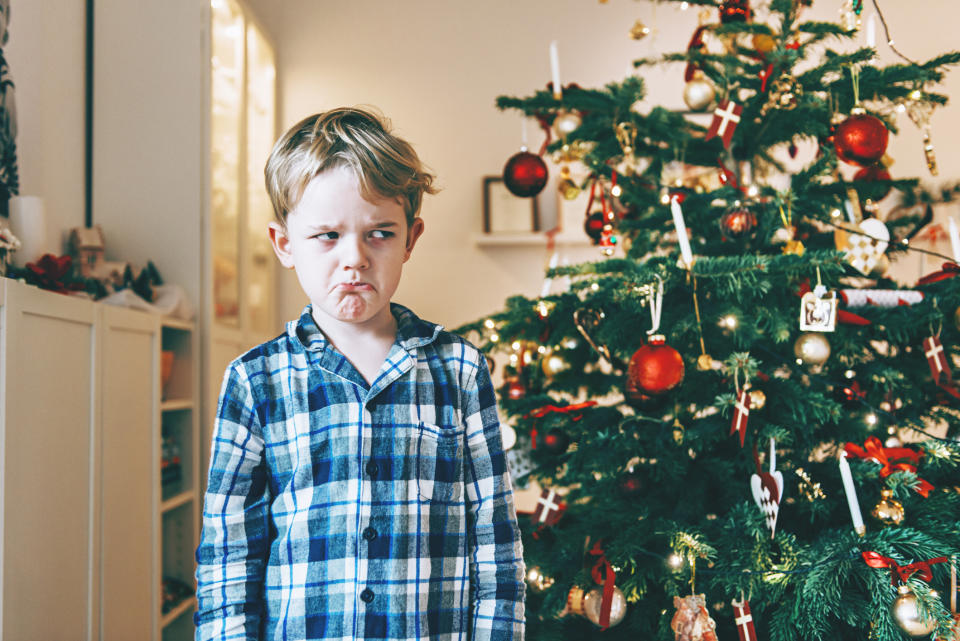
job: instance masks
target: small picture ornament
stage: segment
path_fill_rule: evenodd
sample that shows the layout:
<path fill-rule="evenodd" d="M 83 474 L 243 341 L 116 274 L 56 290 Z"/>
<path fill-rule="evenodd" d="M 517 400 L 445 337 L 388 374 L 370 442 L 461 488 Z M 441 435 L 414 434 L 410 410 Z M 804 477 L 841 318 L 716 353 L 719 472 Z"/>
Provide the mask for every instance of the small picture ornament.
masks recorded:
<path fill-rule="evenodd" d="M 675 641 L 717 641 L 717 637 L 715 632 L 716 624 L 710 615 L 706 607 L 704 594 L 697 594 L 682 598 L 674 596 L 674 604 L 676 611 L 671 621 L 671 628 L 675 635 Z"/>
<path fill-rule="evenodd" d="M 804 294 L 801 299 L 800 320 L 800 331 L 829 332 L 835 331 L 838 305 L 838 300 L 835 291 L 819 296 L 813 291 Z"/>

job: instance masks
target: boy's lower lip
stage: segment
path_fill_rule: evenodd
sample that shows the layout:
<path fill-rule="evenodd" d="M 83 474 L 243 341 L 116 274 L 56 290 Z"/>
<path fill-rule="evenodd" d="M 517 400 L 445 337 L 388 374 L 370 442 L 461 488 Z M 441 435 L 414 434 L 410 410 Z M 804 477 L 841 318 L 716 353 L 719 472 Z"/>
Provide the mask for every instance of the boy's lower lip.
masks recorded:
<path fill-rule="evenodd" d="M 349 291 L 368 291 L 373 289 L 371 285 L 366 283 L 342 283 L 338 285 L 338 289 Z"/>

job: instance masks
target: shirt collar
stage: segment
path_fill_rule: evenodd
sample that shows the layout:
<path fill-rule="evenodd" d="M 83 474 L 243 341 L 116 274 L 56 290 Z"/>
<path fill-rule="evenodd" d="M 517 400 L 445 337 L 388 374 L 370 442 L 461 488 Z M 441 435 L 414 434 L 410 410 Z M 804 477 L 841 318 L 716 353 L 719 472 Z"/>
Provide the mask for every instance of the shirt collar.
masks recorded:
<path fill-rule="evenodd" d="M 409 351 L 428 344 L 435 340 L 444 326 L 426 321 L 420 318 L 409 309 L 397 303 L 390 303 L 390 310 L 397 322 L 397 335 L 396 342 L 403 348 Z M 312 316 L 312 304 L 307 304 L 303 310 L 298 320 L 287 322 L 287 332 L 290 337 L 295 339 L 309 351 L 322 351 L 329 343 Z"/>

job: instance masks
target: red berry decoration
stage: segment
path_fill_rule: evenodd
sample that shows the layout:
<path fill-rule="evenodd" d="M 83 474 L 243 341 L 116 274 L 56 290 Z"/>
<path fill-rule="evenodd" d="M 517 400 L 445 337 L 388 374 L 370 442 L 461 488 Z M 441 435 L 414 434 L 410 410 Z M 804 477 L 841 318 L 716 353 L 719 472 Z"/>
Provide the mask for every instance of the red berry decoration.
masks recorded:
<path fill-rule="evenodd" d="M 635 472 L 626 472 L 618 481 L 618 487 L 621 494 L 625 497 L 635 497 L 639 495 L 643 489 L 643 484 L 640 475 Z"/>
<path fill-rule="evenodd" d="M 720 6 L 720 20 L 722 24 L 725 24 L 750 21 L 751 12 L 748 0 L 723 0 Z"/>
<path fill-rule="evenodd" d="M 889 137 L 889 132 L 884 123 L 877 117 L 864 113 L 855 113 L 837 126 L 834 138 L 834 145 L 838 157 L 845 162 L 866 167 L 874 164 L 882 158 L 886 150 Z"/>
<path fill-rule="evenodd" d="M 546 433 L 543 438 L 543 448 L 549 453 L 555 455 L 560 455 L 567 451 L 570 444 L 570 439 L 568 435 L 560 429 L 555 428 Z"/>
<path fill-rule="evenodd" d="M 891 181 L 891 174 L 881 164 L 875 164 L 867 167 L 863 167 L 854 174 L 853 180 L 860 183 L 873 183 L 877 181 Z M 880 185 L 861 184 L 857 186 L 857 190 L 861 193 L 862 197 L 871 199 L 875 201 L 882 200 L 890 191 L 892 187 L 888 184 Z"/>
<path fill-rule="evenodd" d="M 720 228 L 724 238 L 732 240 L 742 240 L 752 235 L 757 225 L 757 217 L 749 208 L 741 204 L 737 204 L 725 213 L 720 220 Z"/>
<path fill-rule="evenodd" d="M 546 164 L 540 156 L 526 151 L 521 151 L 511 157 L 504 166 L 503 177 L 505 185 L 511 193 L 519 197 L 531 197 L 536 195 L 545 187 L 548 177 L 548 170 Z"/>
<path fill-rule="evenodd" d="M 591 213 L 586 217 L 584 225 L 584 231 L 593 242 L 595 244 L 599 242 L 602 236 L 606 222 L 602 211 L 598 210 Z"/>
<path fill-rule="evenodd" d="M 661 334 L 650 338 L 649 343 L 638 349 L 633 355 L 629 363 L 625 388 L 625 394 L 628 402 L 642 406 L 650 401 L 650 397 L 658 397 L 673 389 L 682 382 L 684 375 L 684 362 L 678 351 L 665 344 L 665 339 Z"/>

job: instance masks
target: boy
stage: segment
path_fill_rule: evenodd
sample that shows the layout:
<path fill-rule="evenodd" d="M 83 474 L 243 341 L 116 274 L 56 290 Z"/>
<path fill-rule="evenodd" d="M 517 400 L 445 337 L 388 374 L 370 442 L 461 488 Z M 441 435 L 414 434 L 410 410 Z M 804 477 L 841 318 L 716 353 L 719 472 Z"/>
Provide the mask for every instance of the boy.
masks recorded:
<path fill-rule="evenodd" d="M 377 115 L 345 107 L 304 119 L 277 141 L 266 166 L 266 184 L 278 219 L 268 231 L 281 265 L 293 269 L 310 301 L 298 320 L 289 322 L 285 333 L 237 358 L 227 369 L 220 395 L 198 557 L 197 639 L 410 639 L 522 641 L 524 632 L 524 574 L 521 545 L 491 382 L 484 356 L 464 340 L 390 302 L 403 268 L 425 226 L 418 215 L 423 193 L 435 192 L 411 145 L 391 134 Z"/>

